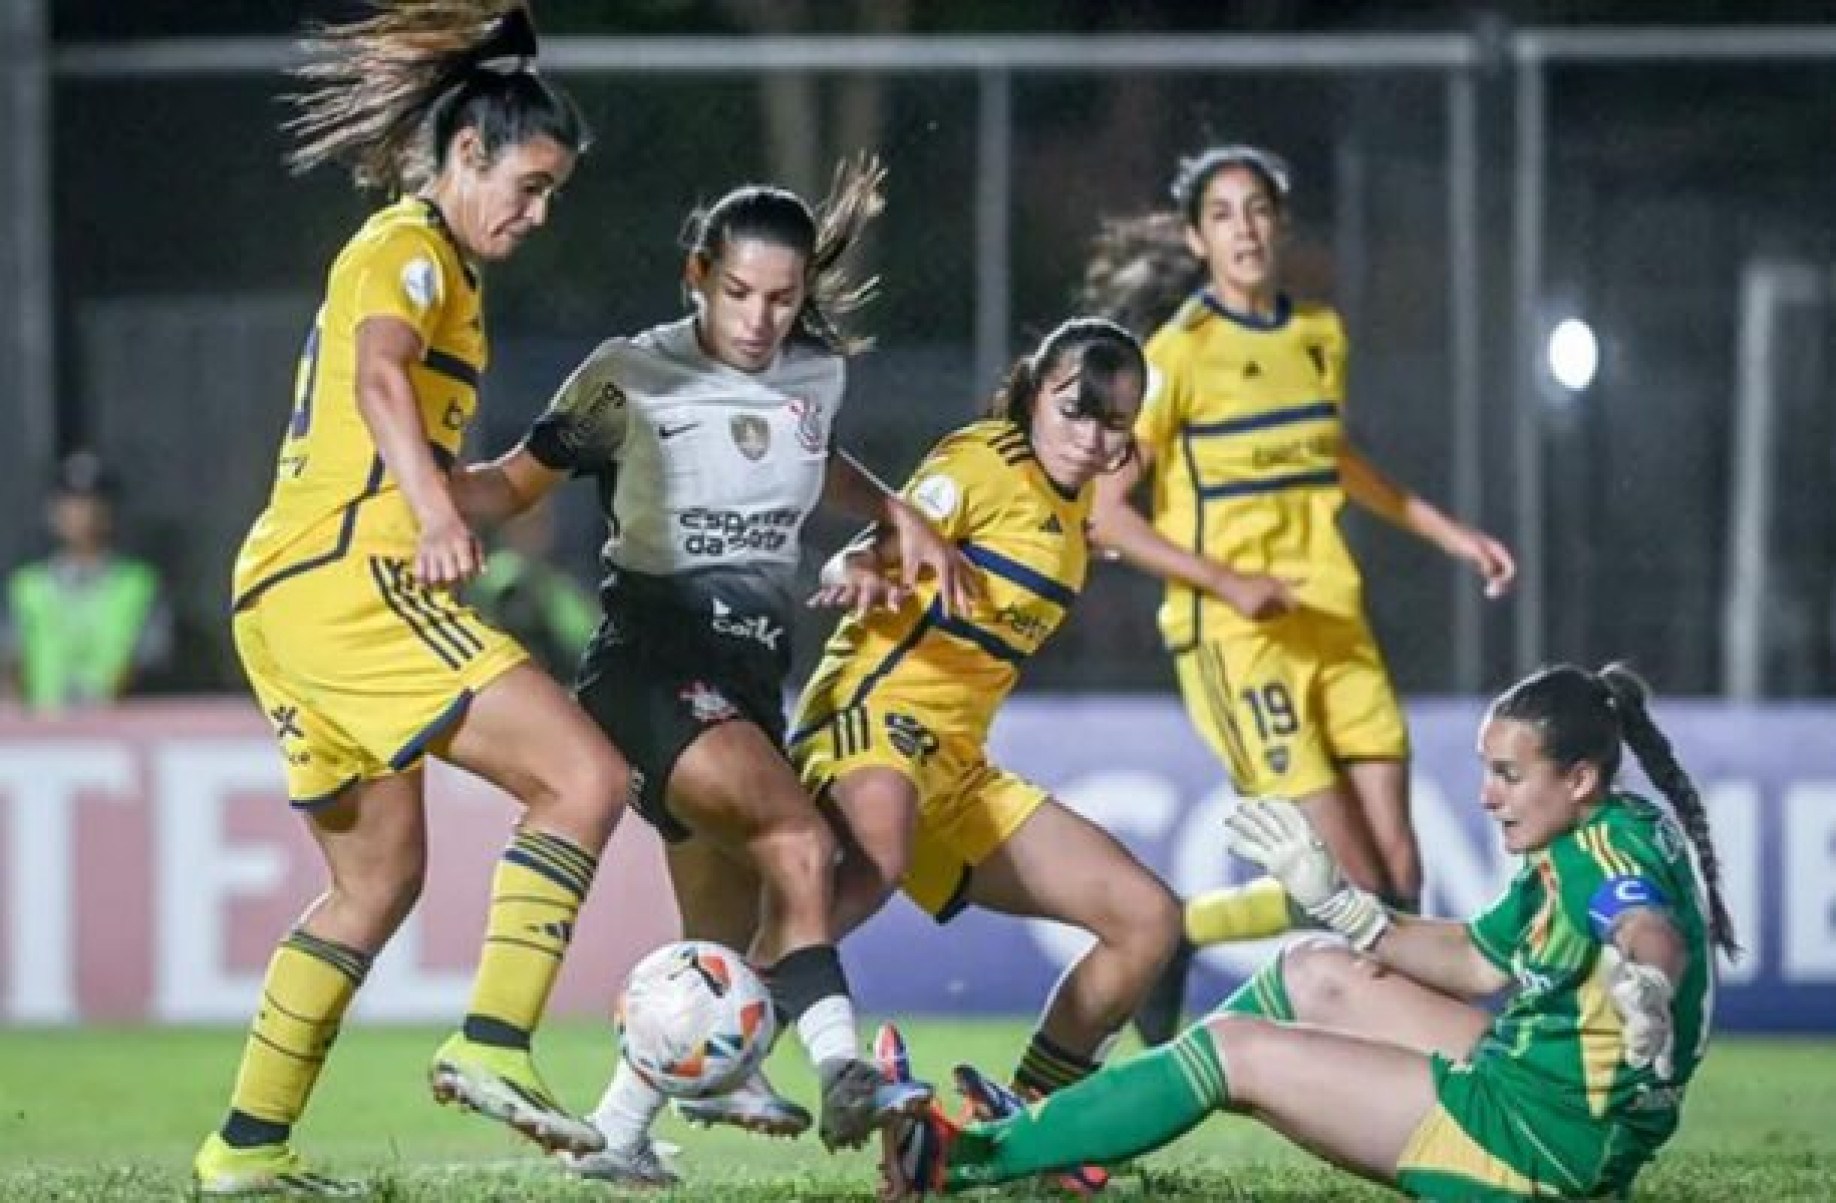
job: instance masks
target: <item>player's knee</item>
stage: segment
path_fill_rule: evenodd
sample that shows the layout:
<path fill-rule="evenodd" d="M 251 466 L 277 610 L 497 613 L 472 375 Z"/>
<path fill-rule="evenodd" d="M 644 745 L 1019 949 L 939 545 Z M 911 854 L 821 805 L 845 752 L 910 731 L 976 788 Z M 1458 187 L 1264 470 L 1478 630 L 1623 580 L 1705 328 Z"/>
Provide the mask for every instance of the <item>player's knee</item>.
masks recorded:
<path fill-rule="evenodd" d="M 371 862 L 358 871 L 342 874 L 333 880 L 332 890 L 335 901 L 366 929 L 366 934 L 378 944 L 387 939 L 413 910 L 421 895 L 425 879 L 425 857 L 405 854 L 399 857 Z"/>
<path fill-rule="evenodd" d="M 1142 871 L 1114 878 L 1106 884 L 1104 904 L 1093 919 L 1092 933 L 1104 944 L 1125 952 L 1140 963 L 1144 973 L 1156 972 L 1171 956 L 1178 942 L 1183 925 L 1183 908 L 1176 896 L 1151 874 Z"/>
<path fill-rule="evenodd" d="M 1260 1017 L 1227 1012 L 1214 1012 L 1202 1021 L 1226 1076 L 1231 1102 L 1239 1107 L 1253 1105 L 1260 1096 L 1259 1087 L 1263 1076 L 1262 1068 L 1267 1061 L 1264 1054 L 1271 1049 L 1271 1039 L 1276 1033 L 1276 1025 Z"/>
<path fill-rule="evenodd" d="M 623 758 L 605 742 L 597 739 L 584 742 L 581 748 L 546 768 L 544 797 L 530 801 L 530 810 L 542 812 L 550 824 L 566 832 L 570 837 L 596 851 L 606 840 L 626 801 L 631 770 Z"/>
<path fill-rule="evenodd" d="M 1307 1022 L 1322 1022 L 1345 1011 L 1348 1001 L 1371 975 L 1371 965 L 1341 943 L 1327 937 L 1317 937 L 1292 943 L 1281 954 L 1282 984 L 1298 1019 Z"/>
<path fill-rule="evenodd" d="M 831 879 L 837 857 L 837 842 L 827 824 L 812 809 L 807 815 L 789 816 L 766 827 L 752 842 L 753 857 L 760 875 L 787 894 L 798 895 Z"/>

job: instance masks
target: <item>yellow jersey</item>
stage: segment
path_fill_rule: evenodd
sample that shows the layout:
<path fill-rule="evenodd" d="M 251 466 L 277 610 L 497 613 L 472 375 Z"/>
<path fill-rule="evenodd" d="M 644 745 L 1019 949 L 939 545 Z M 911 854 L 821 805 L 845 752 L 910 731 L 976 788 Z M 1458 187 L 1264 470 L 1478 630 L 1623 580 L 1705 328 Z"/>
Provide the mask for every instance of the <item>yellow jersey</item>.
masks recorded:
<path fill-rule="evenodd" d="M 1086 527 L 1093 491 L 1089 486 L 1069 496 L 1046 475 L 1031 452 L 1025 433 L 1007 420 L 978 421 L 943 438 L 918 467 L 903 494 L 981 569 L 985 594 L 969 615 L 944 616 L 933 584 L 926 582 L 900 609 L 844 618 L 824 649 L 824 656 L 801 699 L 794 739 L 819 728 L 841 710 L 872 700 L 883 705 L 894 699 L 935 734 L 984 738 L 997 708 L 1016 683 L 1020 667 L 1059 627 L 1085 583 L 1089 557 Z"/>
<path fill-rule="evenodd" d="M 235 609 L 244 609 L 276 582 L 341 558 L 355 546 L 383 554 L 411 556 L 420 532 L 412 513 L 384 464 L 356 403 L 356 335 L 363 320 L 381 317 L 407 321 L 421 336 L 424 352 L 409 374 L 430 446 L 443 468 L 456 463 L 465 431 L 477 410 L 479 380 L 487 360 L 480 281 L 429 201 L 406 198 L 374 214 L 342 250 L 330 268 L 324 300 L 306 340 L 297 370 L 293 411 L 280 448 L 276 477 L 268 504 L 242 545 L 232 577 Z"/>
<path fill-rule="evenodd" d="M 1157 532 L 1180 546 L 1246 573 L 1268 574 L 1301 581 L 1298 592 L 1304 608 L 1334 617 L 1362 616 L 1362 580 L 1337 523 L 1344 501 L 1340 478 L 1347 344 L 1341 321 L 1333 309 L 1279 300 L 1275 316 L 1266 321 L 1227 311 L 1207 292 L 1193 297 L 1146 344 L 1151 380 L 1135 436 L 1153 457 L 1152 516 Z M 1226 604 L 1176 582 L 1169 582 L 1160 617 L 1163 638 L 1176 653 L 1206 638 L 1242 631 L 1253 625 Z"/>

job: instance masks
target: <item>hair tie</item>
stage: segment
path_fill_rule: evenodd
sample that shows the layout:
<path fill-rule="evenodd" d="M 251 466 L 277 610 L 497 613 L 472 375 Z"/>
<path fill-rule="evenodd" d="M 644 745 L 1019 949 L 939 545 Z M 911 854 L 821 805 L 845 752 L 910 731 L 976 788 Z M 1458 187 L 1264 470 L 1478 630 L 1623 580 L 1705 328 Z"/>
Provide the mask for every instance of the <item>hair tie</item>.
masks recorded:
<path fill-rule="evenodd" d="M 506 76 L 536 71 L 538 44 L 535 27 L 527 9 L 519 5 L 494 18 L 486 38 L 467 56 L 467 66 L 493 74 Z"/>

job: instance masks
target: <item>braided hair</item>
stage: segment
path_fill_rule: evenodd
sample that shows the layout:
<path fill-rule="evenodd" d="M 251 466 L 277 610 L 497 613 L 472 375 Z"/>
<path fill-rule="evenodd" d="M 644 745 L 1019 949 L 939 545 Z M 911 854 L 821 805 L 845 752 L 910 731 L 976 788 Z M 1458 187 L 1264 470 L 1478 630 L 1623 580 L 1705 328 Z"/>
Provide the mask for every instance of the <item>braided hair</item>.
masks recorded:
<path fill-rule="evenodd" d="M 1493 702 L 1488 717 L 1522 722 L 1538 730 L 1544 754 L 1563 769 L 1582 762 L 1593 763 L 1608 783 L 1619 772 L 1622 744 L 1630 749 L 1644 773 L 1669 802 L 1693 848 L 1706 887 L 1712 940 L 1729 957 L 1741 951 L 1721 888 L 1721 870 L 1701 794 L 1677 760 L 1669 740 L 1649 714 L 1649 688 L 1625 664 L 1613 662 L 1594 674 L 1571 664 L 1554 665 L 1523 679 Z"/>

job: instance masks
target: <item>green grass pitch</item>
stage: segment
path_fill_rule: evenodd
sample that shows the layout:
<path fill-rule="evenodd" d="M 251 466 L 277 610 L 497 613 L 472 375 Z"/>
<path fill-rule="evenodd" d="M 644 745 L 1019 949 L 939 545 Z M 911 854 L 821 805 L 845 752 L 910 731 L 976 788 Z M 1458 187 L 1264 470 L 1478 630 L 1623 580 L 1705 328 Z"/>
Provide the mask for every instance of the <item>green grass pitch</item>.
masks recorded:
<path fill-rule="evenodd" d="M 184 1198 L 191 1151 L 222 1110 L 241 1034 L 227 1030 L 0 1030 L 0 1200 L 101 1203 Z M 441 1034 L 430 1029 L 355 1025 L 345 1030 L 298 1140 L 320 1169 L 370 1178 L 377 1200 L 467 1203 L 603 1199 L 604 1187 L 568 1181 L 491 1124 L 432 1105 L 421 1082 L 424 1065 Z M 1836 1040 L 1800 1041 L 1720 1039 L 1692 1089 L 1682 1133 L 1640 1180 L 1640 1201 L 1836 1200 Z M 1375 1200 L 1396 1197 L 1313 1161 L 1246 1119 L 1220 1116 L 1115 1182 L 1113 1196 L 1196 1203 L 1200 1200 Z M 793 1142 L 689 1129 L 670 1117 L 659 1135 L 682 1146 L 683 1189 L 646 1198 L 751 1203 L 872 1199 L 876 1167 L 867 1151 L 828 1157 L 812 1136 Z M 920 1072 L 942 1081 L 956 1059 L 1004 1069 L 1026 1035 L 1019 1022 L 913 1022 L 906 1025 Z M 594 1025 L 556 1024 L 544 1033 L 538 1052 L 555 1088 L 582 1110 L 596 1098 L 614 1054 L 609 1032 Z M 771 1068 L 782 1089 L 809 1102 L 815 1092 L 795 1048 L 785 1046 Z M 992 1197 L 1050 1197 L 1030 1186 Z"/>

